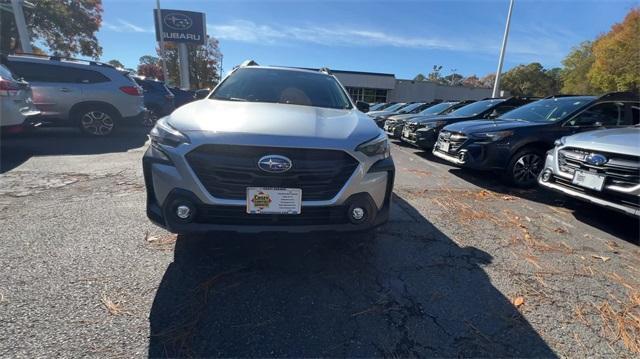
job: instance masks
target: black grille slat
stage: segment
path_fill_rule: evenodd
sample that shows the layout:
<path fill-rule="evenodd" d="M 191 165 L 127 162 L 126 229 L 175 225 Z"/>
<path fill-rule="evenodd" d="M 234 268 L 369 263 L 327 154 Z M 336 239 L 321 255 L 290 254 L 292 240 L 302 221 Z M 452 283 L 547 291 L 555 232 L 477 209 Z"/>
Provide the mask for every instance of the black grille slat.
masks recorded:
<path fill-rule="evenodd" d="M 201 182 L 211 195 L 218 198 L 231 199 L 245 199 L 246 193 L 246 187 L 279 187 L 302 188 L 302 200 L 329 200 L 337 194 L 358 166 L 358 161 L 344 151 L 330 150 L 250 146 L 230 145 L 204 145 L 197 148 L 186 155 L 188 163 Z M 270 173 L 260 170 L 257 165 L 260 158 L 267 155 L 279 155 L 288 157 L 292 161 L 293 165 L 289 171 L 282 173 Z"/>

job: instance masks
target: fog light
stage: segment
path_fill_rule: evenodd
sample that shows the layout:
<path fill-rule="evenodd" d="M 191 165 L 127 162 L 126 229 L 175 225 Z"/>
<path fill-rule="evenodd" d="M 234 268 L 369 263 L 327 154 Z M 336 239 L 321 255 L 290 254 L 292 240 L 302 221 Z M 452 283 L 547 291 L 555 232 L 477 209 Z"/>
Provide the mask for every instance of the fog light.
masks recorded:
<path fill-rule="evenodd" d="M 190 207 L 186 205 L 179 205 L 176 209 L 176 216 L 181 219 L 185 220 L 189 218 L 192 212 Z"/>
<path fill-rule="evenodd" d="M 541 178 L 541 180 L 544 182 L 548 182 L 551 178 L 552 173 L 551 170 L 547 169 L 542 173 Z"/>
<path fill-rule="evenodd" d="M 359 207 L 352 208 L 351 215 L 353 219 L 358 221 L 363 219 L 365 214 L 365 210 L 364 209 Z"/>

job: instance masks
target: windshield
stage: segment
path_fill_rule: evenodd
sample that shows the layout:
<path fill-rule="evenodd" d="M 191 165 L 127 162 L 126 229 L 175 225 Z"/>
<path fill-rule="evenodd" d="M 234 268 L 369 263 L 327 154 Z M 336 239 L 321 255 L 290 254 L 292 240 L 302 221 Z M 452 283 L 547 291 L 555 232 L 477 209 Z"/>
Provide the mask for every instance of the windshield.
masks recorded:
<path fill-rule="evenodd" d="M 384 109 L 383 111 L 395 112 L 397 110 L 407 105 L 405 104 L 407 103 L 396 103 Z"/>
<path fill-rule="evenodd" d="M 385 106 L 385 103 L 377 103 L 379 104 L 375 104 L 370 107 L 370 111 L 374 111 L 379 109 Z"/>
<path fill-rule="evenodd" d="M 262 68 L 240 68 L 227 78 L 214 92 L 211 98 L 221 100 L 276 103 L 342 109 L 350 109 L 352 106 L 346 94 L 334 78 L 323 74 L 300 71 Z"/>
<path fill-rule="evenodd" d="M 0 78 L 2 78 L 8 80 L 14 80 L 14 79 L 11 73 L 4 65 L 0 65 Z"/>
<path fill-rule="evenodd" d="M 504 99 L 495 99 L 491 100 L 486 100 L 475 102 L 471 104 L 462 107 L 455 111 L 449 114 L 452 116 L 468 117 L 477 115 L 484 112 L 489 109 L 504 101 Z"/>
<path fill-rule="evenodd" d="M 419 113 L 421 115 L 437 115 L 446 110 L 450 107 L 456 103 L 439 103 L 424 110 Z"/>
<path fill-rule="evenodd" d="M 422 103 L 413 103 L 415 104 L 410 104 L 402 108 L 399 112 L 402 113 L 408 113 L 412 111 L 422 105 L 424 104 Z"/>
<path fill-rule="evenodd" d="M 520 107 L 500 116 L 499 119 L 504 119 L 521 120 L 533 122 L 554 122 L 562 119 L 567 115 L 593 101 L 593 98 L 585 97 L 587 98 L 564 97 L 566 98 L 555 98 L 540 100 Z"/>

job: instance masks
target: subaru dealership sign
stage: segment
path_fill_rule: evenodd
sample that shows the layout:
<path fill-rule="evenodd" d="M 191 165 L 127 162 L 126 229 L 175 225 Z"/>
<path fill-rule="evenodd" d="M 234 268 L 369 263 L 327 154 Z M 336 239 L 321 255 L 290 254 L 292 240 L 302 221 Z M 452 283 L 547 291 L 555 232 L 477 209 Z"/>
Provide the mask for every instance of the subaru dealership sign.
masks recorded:
<path fill-rule="evenodd" d="M 160 18 L 162 23 L 163 40 L 169 42 L 178 42 L 193 43 L 203 45 L 206 39 L 206 22 L 204 13 L 180 10 L 161 9 L 161 14 Z M 157 11 L 155 8 L 154 13 L 156 35 L 156 39 L 160 41 Z"/>

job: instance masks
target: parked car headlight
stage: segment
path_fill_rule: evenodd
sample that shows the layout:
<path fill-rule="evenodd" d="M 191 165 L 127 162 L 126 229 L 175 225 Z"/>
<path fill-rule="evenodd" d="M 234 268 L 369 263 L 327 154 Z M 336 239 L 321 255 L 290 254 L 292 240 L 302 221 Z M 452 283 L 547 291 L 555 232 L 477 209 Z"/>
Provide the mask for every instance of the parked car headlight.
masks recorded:
<path fill-rule="evenodd" d="M 160 144 L 172 147 L 176 147 L 181 144 L 186 143 L 190 143 L 189 138 L 185 135 L 169 125 L 165 118 L 160 118 L 156 123 L 156 124 L 152 129 L 149 134 L 152 141 Z"/>
<path fill-rule="evenodd" d="M 386 135 L 382 135 L 372 140 L 366 142 L 358 146 L 356 150 L 363 153 L 368 156 L 373 157 L 371 156 L 383 155 L 385 159 L 390 156 L 390 148 L 388 140 Z"/>
<path fill-rule="evenodd" d="M 477 139 L 486 140 L 492 142 L 500 141 L 513 135 L 513 131 L 496 131 L 492 132 L 489 132 L 473 133 L 472 136 Z"/>
<path fill-rule="evenodd" d="M 554 141 L 554 145 L 557 146 L 563 146 L 565 144 L 566 140 L 566 136 L 564 136 L 559 139 L 557 139 Z"/>

